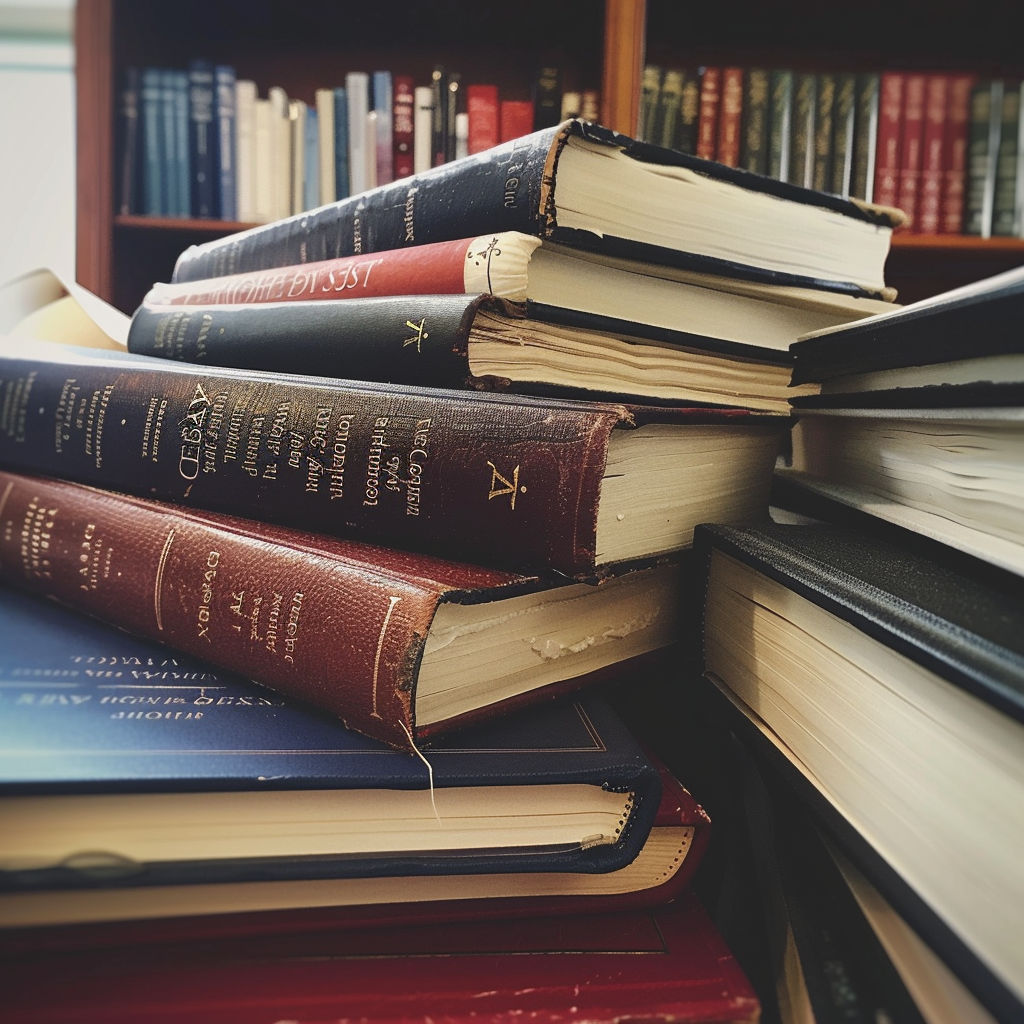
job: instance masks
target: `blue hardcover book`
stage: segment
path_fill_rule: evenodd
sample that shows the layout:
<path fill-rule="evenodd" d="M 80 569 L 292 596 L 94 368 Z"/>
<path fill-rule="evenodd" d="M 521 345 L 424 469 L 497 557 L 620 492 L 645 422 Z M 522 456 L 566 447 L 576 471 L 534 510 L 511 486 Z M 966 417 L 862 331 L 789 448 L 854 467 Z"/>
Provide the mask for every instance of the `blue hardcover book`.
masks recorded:
<path fill-rule="evenodd" d="M 394 180 L 393 163 L 393 85 L 391 72 L 386 70 L 373 72 L 372 83 L 373 100 L 372 108 L 376 113 L 376 138 L 370 142 L 376 146 L 377 184 L 384 184 Z"/>
<path fill-rule="evenodd" d="M 236 191 L 237 157 L 235 141 L 236 131 L 236 73 L 234 67 L 227 65 L 215 65 L 214 76 L 216 95 L 216 112 L 218 129 L 217 150 L 219 176 L 218 183 L 218 211 L 221 218 L 228 221 L 238 220 Z"/>
<path fill-rule="evenodd" d="M 218 141 L 219 137 L 219 114 L 214 81 L 214 69 L 212 63 L 203 59 L 196 59 L 190 62 L 188 70 L 188 150 L 190 166 L 190 194 L 189 205 L 192 217 L 213 218 L 218 217 L 219 169 Z"/>
<path fill-rule="evenodd" d="M 305 169 L 305 176 L 303 184 L 303 199 L 304 209 L 309 210 L 321 206 L 320 197 L 319 132 L 317 110 L 312 106 L 307 109 L 304 129 Z"/>
<path fill-rule="evenodd" d="M 0 927 L 10 923 L 24 894 L 220 883 L 542 872 L 606 873 L 629 865 L 651 832 L 661 795 L 660 775 L 605 702 L 595 696 L 545 705 L 460 734 L 420 756 L 384 746 L 273 692 L 34 596 L 0 586 L 0 818 Z"/>
<path fill-rule="evenodd" d="M 147 67 L 142 70 L 140 77 L 140 110 L 142 129 L 142 199 L 140 212 L 147 216 L 162 216 L 165 212 L 167 162 L 163 73 L 159 68 Z"/>
<path fill-rule="evenodd" d="M 167 214 L 172 216 L 188 218 L 191 214 L 191 160 L 189 139 L 190 131 L 189 73 L 184 70 L 171 70 L 164 73 L 170 104 L 171 134 L 168 165 L 170 170 Z"/>
<path fill-rule="evenodd" d="M 345 198 L 350 195 L 348 121 L 348 109 L 347 92 L 344 87 L 336 87 L 334 91 L 335 109 L 334 123 L 335 127 L 335 182 L 337 199 Z"/>

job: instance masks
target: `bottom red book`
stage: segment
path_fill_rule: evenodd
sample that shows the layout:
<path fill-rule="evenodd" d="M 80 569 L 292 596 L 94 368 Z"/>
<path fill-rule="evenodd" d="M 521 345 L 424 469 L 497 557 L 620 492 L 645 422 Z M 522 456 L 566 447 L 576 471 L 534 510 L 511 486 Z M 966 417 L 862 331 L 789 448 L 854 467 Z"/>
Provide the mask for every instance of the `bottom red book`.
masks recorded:
<path fill-rule="evenodd" d="M 7 954 L 0 970 L 0 1009 L 4 1020 L 20 1024 L 161 1021 L 197 1024 L 312 1024 L 336 1022 L 520 1024 L 580 1024 L 584 1022 L 757 1022 L 758 998 L 691 889 L 668 904 L 645 912 L 552 917 L 234 938 L 229 941 Z"/>

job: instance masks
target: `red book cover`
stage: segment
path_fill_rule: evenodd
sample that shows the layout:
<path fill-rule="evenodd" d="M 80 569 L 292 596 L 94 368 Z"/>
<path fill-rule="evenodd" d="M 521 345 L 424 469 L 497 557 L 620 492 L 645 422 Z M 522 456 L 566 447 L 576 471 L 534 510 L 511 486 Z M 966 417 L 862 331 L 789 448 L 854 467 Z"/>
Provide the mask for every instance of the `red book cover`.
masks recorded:
<path fill-rule="evenodd" d="M 500 142 L 506 142 L 530 134 L 533 130 L 533 102 L 528 100 L 501 100 L 499 107 L 499 120 Z"/>
<path fill-rule="evenodd" d="M 743 67 L 725 67 L 722 72 L 722 94 L 720 108 L 718 130 L 717 161 L 727 166 L 734 167 L 739 164 L 743 91 Z"/>
<path fill-rule="evenodd" d="M 919 234 L 938 234 L 941 217 L 941 203 L 944 166 L 943 162 L 945 129 L 949 90 L 950 76 L 942 74 L 928 75 L 925 92 L 924 122 L 921 151 L 921 166 L 917 213 L 915 228 Z"/>
<path fill-rule="evenodd" d="M 499 144 L 499 91 L 497 85 L 481 84 L 469 84 L 466 90 L 466 96 L 468 119 L 468 154 L 474 154 L 491 148 Z"/>
<path fill-rule="evenodd" d="M 397 75 L 393 79 L 393 172 L 396 179 L 406 177 L 414 173 L 413 161 L 414 157 L 414 81 L 411 76 Z"/>
<path fill-rule="evenodd" d="M 706 67 L 702 73 L 699 106 L 697 156 L 703 159 L 716 160 L 718 149 L 718 122 L 721 103 L 721 90 L 722 68 Z"/>
<path fill-rule="evenodd" d="M 972 74 L 953 75 L 949 83 L 947 111 L 943 144 L 943 163 L 944 167 L 939 234 L 961 234 L 963 227 L 968 129 L 971 91 L 977 77 Z"/>
<path fill-rule="evenodd" d="M 756 994 L 695 895 L 689 890 L 657 911 L 463 923 L 433 923 L 407 928 L 373 927 L 358 930 L 199 941 L 158 947 L 85 948 L 62 954 L 15 952 L 5 958 L 0 974 L 5 1012 L 22 1024 L 134 1024 L 139 1021 L 198 1024 L 270 1024 L 275 1021 L 299 1022 L 361 1020 L 409 1024 L 426 1021 L 555 1024 L 685 1021 L 695 1024 L 755 1023 L 760 1009 Z"/>
<path fill-rule="evenodd" d="M 881 75 L 880 88 L 880 98 L 876 150 L 876 160 L 873 202 L 880 205 L 896 207 L 899 199 L 898 184 L 901 163 L 900 142 L 906 75 L 900 72 L 886 72 Z"/>
<path fill-rule="evenodd" d="M 925 118 L 926 78 L 925 74 L 907 74 L 904 83 L 904 99 L 901 123 L 899 169 L 896 205 L 907 214 L 909 231 L 918 233 L 917 219 L 920 179 L 922 164 L 922 148 Z"/>

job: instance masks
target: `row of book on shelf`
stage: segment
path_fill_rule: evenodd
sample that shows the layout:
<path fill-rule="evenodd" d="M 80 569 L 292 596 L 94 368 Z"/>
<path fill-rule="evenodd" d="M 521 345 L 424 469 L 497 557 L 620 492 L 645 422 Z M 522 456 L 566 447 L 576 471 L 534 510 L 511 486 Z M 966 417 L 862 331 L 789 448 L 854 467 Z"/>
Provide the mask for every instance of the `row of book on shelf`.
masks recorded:
<path fill-rule="evenodd" d="M 187 249 L 130 319 L 42 273 L 8 285 L 2 298 L 0 485 L 2 633 L 0 924 L 6 991 L 26 1022 L 74 1011 L 99 1021 L 126 1009 L 187 964 L 190 1019 L 240 999 L 272 1001 L 278 1017 L 397 1012 L 412 1000 L 423 1015 L 542 1012 L 572 996 L 569 1020 L 756 1020 L 763 1001 L 826 1019 L 855 1002 L 866 1018 L 1018 1020 L 1024 1001 L 1017 838 L 1024 833 L 1024 651 L 1021 355 L 1016 331 L 1024 290 L 1020 271 L 902 308 L 884 282 L 884 262 L 898 218 L 892 211 L 636 143 L 577 119 L 305 215 L 301 240 L 286 219 Z M 716 756 L 736 786 L 773 970 L 757 989 L 694 890 L 712 824 L 680 768 L 686 728 L 719 738 Z M 407 969 L 378 971 L 372 955 L 387 951 Z M 61 986 L 51 985 L 54 951 L 61 951 Z M 74 608 L 122 628 L 112 634 Z"/>
<path fill-rule="evenodd" d="M 429 83 L 418 83 L 412 76 L 384 70 L 347 72 L 336 86 L 317 88 L 309 98 L 292 97 L 277 84 L 261 96 L 255 81 L 238 77 L 233 66 L 196 58 L 185 69 L 131 66 L 124 70 L 119 94 L 117 207 L 120 214 L 217 219 L 233 222 L 264 223 L 306 210 L 489 148 L 571 116 L 598 120 L 597 90 L 563 90 L 559 67 L 539 68 L 530 99 L 503 96 L 495 83 L 463 81 L 462 74 L 436 65 Z"/>
<path fill-rule="evenodd" d="M 640 136 L 648 141 L 820 190 L 900 208 L 909 218 L 902 230 L 908 233 L 1024 237 L 1024 159 L 1020 158 L 1021 82 L 971 73 L 903 71 L 818 73 L 758 67 L 716 66 L 677 68 L 649 64 L 643 69 Z"/>

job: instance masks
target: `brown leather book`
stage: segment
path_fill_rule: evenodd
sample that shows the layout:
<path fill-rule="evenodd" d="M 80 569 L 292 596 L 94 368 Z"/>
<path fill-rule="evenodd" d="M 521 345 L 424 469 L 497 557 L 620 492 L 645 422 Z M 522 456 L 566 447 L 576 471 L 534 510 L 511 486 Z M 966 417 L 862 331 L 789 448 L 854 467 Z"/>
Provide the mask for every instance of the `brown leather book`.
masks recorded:
<path fill-rule="evenodd" d="M 130 632 L 162 642 L 334 713 L 352 728 L 405 749 L 449 729 L 582 684 L 616 665 L 669 645 L 675 640 L 682 564 L 672 561 L 609 578 L 599 585 L 519 575 L 136 498 L 75 484 L 0 471 L 0 577 L 101 618 Z"/>

